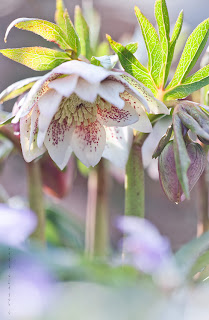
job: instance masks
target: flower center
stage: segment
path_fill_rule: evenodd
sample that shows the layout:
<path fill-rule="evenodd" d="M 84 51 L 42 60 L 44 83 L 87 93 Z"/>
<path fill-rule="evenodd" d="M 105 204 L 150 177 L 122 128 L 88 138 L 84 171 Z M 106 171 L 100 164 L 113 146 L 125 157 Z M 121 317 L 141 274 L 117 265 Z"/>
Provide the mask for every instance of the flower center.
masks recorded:
<path fill-rule="evenodd" d="M 97 96 L 96 100 L 92 103 L 85 101 L 81 99 L 74 93 L 68 98 L 63 98 L 60 105 L 59 109 L 55 115 L 54 120 L 58 120 L 61 124 L 64 120 L 67 121 L 67 122 L 68 127 L 72 124 L 78 126 L 82 124 L 85 126 L 89 126 L 88 125 L 96 120 L 98 108 L 102 109 L 108 109 L 108 111 L 111 107 L 111 104 L 102 99 L 101 97 Z"/>

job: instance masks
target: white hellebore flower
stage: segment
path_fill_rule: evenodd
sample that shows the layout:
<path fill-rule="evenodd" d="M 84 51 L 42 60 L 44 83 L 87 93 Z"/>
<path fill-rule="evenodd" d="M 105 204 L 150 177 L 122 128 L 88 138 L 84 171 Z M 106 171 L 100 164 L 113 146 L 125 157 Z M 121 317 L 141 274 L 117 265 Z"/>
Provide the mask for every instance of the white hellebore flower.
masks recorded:
<path fill-rule="evenodd" d="M 28 163 L 48 150 L 49 154 L 56 164 L 62 169 L 65 167 L 72 153 L 73 152 L 87 167 L 96 165 L 100 160 L 103 155 L 110 160 L 117 157 L 114 153 L 118 151 L 118 157 L 120 157 L 120 150 L 123 149 L 123 144 L 130 143 L 129 133 L 127 128 L 123 131 L 120 127 L 130 126 L 141 132 L 151 132 L 151 126 L 145 110 L 155 113 L 168 113 L 167 109 L 162 103 L 155 99 L 153 95 L 139 83 L 123 74 L 113 71 L 109 71 L 101 67 L 95 66 L 82 61 L 73 60 L 62 64 L 38 80 L 29 92 L 20 102 L 20 108 L 12 122 L 17 123 L 20 119 L 20 134 L 23 156 Z M 118 144 L 111 143 L 111 135 Z M 126 80 L 131 80 L 135 86 L 130 85 Z"/>

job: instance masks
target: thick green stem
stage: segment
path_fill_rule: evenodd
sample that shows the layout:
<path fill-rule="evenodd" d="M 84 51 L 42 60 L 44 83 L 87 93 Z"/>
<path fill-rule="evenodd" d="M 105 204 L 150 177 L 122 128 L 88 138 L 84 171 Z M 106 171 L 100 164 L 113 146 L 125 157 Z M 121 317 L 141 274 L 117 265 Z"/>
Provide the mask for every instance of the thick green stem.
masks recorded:
<path fill-rule="evenodd" d="M 109 219 L 107 207 L 108 193 L 107 195 L 108 185 L 107 175 L 104 160 L 101 160 L 95 169 L 92 169 L 89 175 L 88 186 L 88 201 L 87 206 L 86 229 L 86 253 L 89 257 L 96 256 L 103 256 L 107 253 L 108 249 L 109 239 Z"/>
<path fill-rule="evenodd" d="M 143 218 L 145 214 L 145 201 L 144 178 L 144 171 L 142 159 L 142 146 L 144 142 L 148 135 L 149 134 L 145 134 L 139 133 L 134 138 L 132 147 L 126 167 L 125 188 L 125 215 L 137 216 Z"/>
<path fill-rule="evenodd" d="M 197 220 L 198 218 L 197 229 L 197 236 L 199 236 L 203 234 L 205 232 L 209 230 L 209 224 L 208 207 L 209 203 L 208 198 L 208 190 L 209 192 L 208 183 L 209 183 L 208 178 L 208 168 L 207 166 L 199 180 L 198 185 L 198 209 L 197 211 L 198 215 Z"/>
<path fill-rule="evenodd" d="M 28 174 L 28 189 L 29 195 L 28 193 L 30 207 L 35 213 L 37 217 L 37 227 L 33 234 L 32 233 L 32 238 L 44 244 L 45 242 L 45 218 L 44 201 L 43 197 L 42 184 L 41 173 L 39 163 L 38 161 L 34 161 L 32 162 L 27 164 Z"/>

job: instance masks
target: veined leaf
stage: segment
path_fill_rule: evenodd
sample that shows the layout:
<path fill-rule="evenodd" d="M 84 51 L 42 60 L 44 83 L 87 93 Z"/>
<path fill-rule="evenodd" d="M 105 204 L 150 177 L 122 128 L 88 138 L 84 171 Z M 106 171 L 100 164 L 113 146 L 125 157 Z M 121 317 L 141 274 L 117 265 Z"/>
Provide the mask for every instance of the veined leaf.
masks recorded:
<path fill-rule="evenodd" d="M 183 10 L 182 10 L 179 15 L 174 28 L 170 43 L 168 55 L 167 64 L 165 74 L 164 84 L 166 83 L 169 73 L 173 58 L 174 54 L 175 47 L 182 28 L 183 20 Z"/>
<path fill-rule="evenodd" d="M 7 49 L 0 50 L 0 53 L 7 57 L 32 69 L 37 71 L 41 71 L 50 70 L 63 63 L 64 62 L 71 60 L 68 54 L 64 52 L 60 52 L 55 50 L 50 49 L 41 47 L 25 47 L 27 48 Z"/>
<path fill-rule="evenodd" d="M 127 50 L 128 50 L 133 54 L 137 51 L 138 47 L 138 43 L 137 42 L 135 43 L 130 43 L 125 46 Z"/>
<path fill-rule="evenodd" d="M 185 143 L 183 138 L 181 121 L 178 115 L 176 113 L 174 116 L 173 114 L 173 119 L 174 139 L 174 150 L 176 169 L 177 175 L 183 191 L 187 199 L 189 199 L 190 195 L 189 190 L 189 183 L 187 175 L 187 172 L 190 165 L 191 161 L 187 152 Z"/>
<path fill-rule="evenodd" d="M 20 29 L 33 32 L 39 35 L 45 39 L 51 42 L 58 44 L 60 48 L 64 50 L 68 49 L 72 49 L 71 48 L 69 44 L 67 36 L 61 28 L 55 24 L 45 20 L 29 18 L 22 18 L 14 20 L 7 29 L 5 36 L 5 43 L 7 40 L 7 38 L 10 31 L 14 26 Z"/>
<path fill-rule="evenodd" d="M 207 41 L 209 34 L 209 19 L 203 21 L 193 32 L 190 36 L 187 41 L 183 52 L 179 63 L 173 78 L 171 82 L 168 86 L 167 88 L 169 89 L 174 87 L 182 83 L 190 71 L 191 71 L 200 55 Z"/>
<path fill-rule="evenodd" d="M 107 35 L 107 38 L 112 48 L 118 55 L 121 64 L 127 73 L 128 73 L 144 84 L 147 88 L 151 89 L 154 94 L 157 94 L 157 89 L 152 78 L 151 77 L 148 71 L 135 57 L 128 49 L 121 44 L 114 41 L 113 41 L 109 35 Z"/>
<path fill-rule="evenodd" d="M 170 43 L 172 47 L 174 43 L 176 43 L 177 40 L 181 31 L 183 22 L 183 10 L 180 12 L 175 25 L 174 28 L 171 38 Z"/>
<path fill-rule="evenodd" d="M 65 10 L 64 15 L 65 24 L 67 36 L 68 36 L 68 41 L 70 45 L 70 46 L 77 54 L 79 57 L 81 49 L 80 45 L 80 41 L 78 36 L 74 27 L 67 11 L 68 10 Z"/>
<path fill-rule="evenodd" d="M 56 24 L 64 31 L 66 31 L 65 27 L 66 27 L 65 23 L 64 14 L 65 9 L 64 5 L 63 0 L 56 0 L 56 5 L 55 20 Z"/>
<path fill-rule="evenodd" d="M 148 52 L 148 69 L 157 85 L 160 85 L 161 81 L 159 77 L 160 73 L 161 75 L 161 71 L 163 60 L 163 55 L 160 42 L 156 31 L 152 24 L 149 21 L 141 12 L 136 6 L 135 8 L 135 12 L 139 22 Z"/>
<path fill-rule="evenodd" d="M 164 98 L 165 100 L 180 99 L 186 98 L 188 96 L 192 93 L 204 87 L 209 84 L 209 65 L 201 69 L 196 72 L 196 73 L 185 79 L 181 85 L 177 86 L 173 89 L 169 90 L 165 95 Z"/>
<path fill-rule="evenodd" d="M 9 100 L 14 98 L 20 95 L 31 88 L 37 80 L 38 80 L 42 77 L 34 77 L 22 80 L 21 80 L 11 85 L 3 91 L 0 94 L 0 103 L 2 103 Z"/>
<path fill-rule="evenodd" d="M 79 6 L 76 6 L 75 9 L 75 27 L 77 32 L 80 39 L 81 50 L 81 54 L 90 60 L 92 56 L 90 44 L 89 32 L 89 28 L 84 18 L 81 10 Z"/>
<path fill-rule="evenodd" d="M 170 48 L 170 35 L 169 37 L 170 31 L 170 24 L 168 12 L 165 0 L 157 0 L 155 4 L 155 12 L 156 20 L 158 25 L 160 40 L 162 49 L 163 57 L 163 61 L 162 72 L 160 76 L 160 79 L 162 79 L 162 83 L 164 84 L 166 80 L 165 78 L 165 74 L 168 56 L 168 55 Z"/>

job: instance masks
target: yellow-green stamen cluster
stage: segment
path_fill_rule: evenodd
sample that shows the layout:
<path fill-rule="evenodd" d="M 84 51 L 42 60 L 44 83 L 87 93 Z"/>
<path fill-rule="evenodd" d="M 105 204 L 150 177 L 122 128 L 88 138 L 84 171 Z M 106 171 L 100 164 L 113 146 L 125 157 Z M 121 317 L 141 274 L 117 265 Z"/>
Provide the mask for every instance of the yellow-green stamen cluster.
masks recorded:
<path fill-rule="evenodd" d="M 92 103 L 85 101 L 81 99 L 74 93 L 68 98 L 63 98 L 60 105 L 59 109 L 55 116 L 54 120 L 58 120 L 60 123 L 66 120 L 69 127 L 72 124 L 78 126 L 82 124 L 85 126 L 87 126 L 95 121 L 97 117 L 97 112 L 98 106 L 101 110 L 106 109 L 110 110 L 111 106 L 111 104 L 103 100 L 101 97 L 97 96 L 96 100 Z"/>

